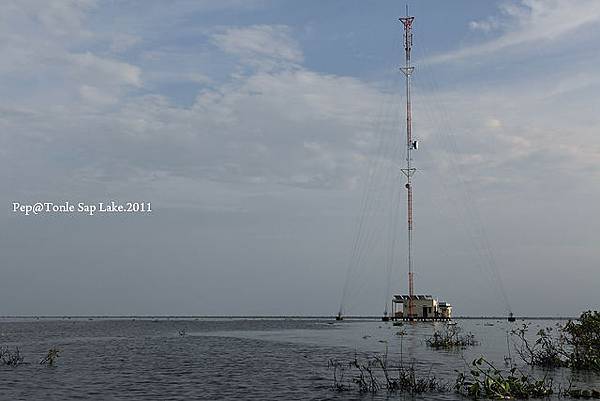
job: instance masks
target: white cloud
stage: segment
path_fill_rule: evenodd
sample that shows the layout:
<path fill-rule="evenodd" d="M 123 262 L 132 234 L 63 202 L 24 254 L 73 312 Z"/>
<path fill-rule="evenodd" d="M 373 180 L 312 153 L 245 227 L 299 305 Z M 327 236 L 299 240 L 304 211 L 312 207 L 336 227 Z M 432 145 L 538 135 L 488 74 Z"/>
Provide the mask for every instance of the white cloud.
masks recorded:
<path fill-rule="evenodd" d="M 137 67 L 126 63 L 97 56 L 89 52 L 78 54 L 68 54 L 66 58 L 71 65 L 71 77 L 80 78 L 84 80 L 100 80 L 106 86 L 124 85 L 141 86 L 141 70 Z"/>
<path fill-rule="evenodd" d="M 476 21 L 476 20 L 469 22 L 469 28 L 476 31 L 490 32 L 500 28 L 500 24 L 496 18 L 490 17 L 490 18 L 483 20 Z"/>
<path fill-rule="evenodd" d="M 26 30 L 44 36 L 70 41 L 87 37 L 91 34 L 85 27 L 85 21 L 88 12 L 96 6 L 96 0 L 49 0 L 45 1 L 31 0 L 9 0 L 2 3 L 3 12 L 0 16 L 0 20 L 5 29 L 15 32 Z"/>
<path fill-rule="evenodd" d="M 368 149 L 353 144 L 365 134 L 367 122 L 382 100 L 379 92 L 355 79 L 324 75 L 300 69 L 270 73 L 261 72 L 248 77 L 243 77 L 216 90 L 203 92 L 190 109 L 178 108 L 159 96 L 129 103 L 113 119 L 117 124 L 112 131 L 125 133 L 144 144 L 146 151 L 150 148 L 162 153 L 162 157 L 150 163 L 145 154 L 135 152 L 134 148 L 140 146 L 118 137 L 110 138 L 111 144 L 118 147 L 130 147 L 135 155 L 128 162 L 178 175 L 195 175 L 219 181 L 234 181 L 324 187 L 337 187 L 353 180 L 360 166 L 355 155 Z"/>
<path fill-rule="evenodd" d="M 502 125 L 501 121 L 499 119 L 495 118 L 491 118 L 486 121 L 486 126 L 489 128 L 500 128 Z"/>
<path fill-rule="evenodd" d="M 220 49 L 226 52 L 242 58 L 247 62 L 259 63 L 265 66 L 267 62 L 282 61 L 293 63 L 300 63 L 303 59 L 303 55 L 298 45 L 290 36 L 290 30 L 287 26 L 279 25 L 254 25 L 254 26 L 239 28 L 225 28 L 221 32 L 213 34 L 213 41 Z"/>
<path fill-rule="evenodd" d="M 161 72 L 161 82 L 182 80 L 211 85 L 211 89 L 203 88 L 189 107 L 173 104 L 165 95 L 158 93 L 124 97 L 128 90 L 143 87 L 142 69 L 129 63 L 86 51 L 76 53 L 54 41 L 54 56 L 41 52 L 43 62 L 31 64 L 60 78 L 40 104 L 21 102 L 4 106 L 6 132 L 44 134 L 75 154 L 87 154 L 91 157 L 71 160 L 76 171 L 109 180 L 120 178 L 112 174 L 116 165 L 121 166 L 121 175 L 160 174 L 218 181 L 275 184 L 328 188 L 353 185 L 368 159 L 373 157 L 375 132 L 374 121 L 379 121 L 380 129 L 392 131 L 392 124 L 397 124 L 399 106 L 388 107 L 396 114 L 376 117 L 382 104 L 391 102 L 389 96 L 358 79 L 320 73 L 301 67 L 302 52 L 287 26 L 260 26 L 222 28 L 211 37 L 221 51 L 238 56 L 239 66 L 278 65 L 277 69 L 259 68 L 218 83 L 202 73 Z M 581 142 L 589 142 L 591 130 L 582 124 L 578 128 L 578 142 L 573 142 L 563 130 L 573 128 L 572 124 L 564 125 L 560 134 L 555 116 L 562 110 L 548 95 L 579 89 L 597 82 L 593 75 L 583 79 L 578 75 L 557 83 L 540 80 L 530 82 L 527 94 L 520 84 L 505 88 L 499 93 L 477 91 L 472 93 L 465 87 L 458 93 L 436 93 L 458 118 L 453 122 L 460 148 L 454 160 L 473 178 L 488 179 L 488 169 L 522 163 L 542 152 L 563 157 L 570 163 L 575 156 L 579 166 L 591 166 L 599 160 L 593 147 L 581 148 Z M 449 125 L 425 118 L 416 122 L 425 147 L 436 153 L 431 158 L 442 168 L 450 162 L 447 152 L 430 136 Z M 538 2 L 528 2 L 515 8 L 505 7 L 505 14 L 521 20 L 547 20 Z M 91 143 L 81 135 L 81 130 L 104 133 Z M 33 113 L 35 118 L 23 119 L 16 109 Z M 32 42 L 31 49 L 45 43 L 42 35 Z M 545 117 L 535 123 L 528 121 L 532 114 Z M 422 105 L 434 94 L 421 93 Z M 69 26 L 84 30 L 83 23 L 71 22 Z M 61 97 L 52 90 L 77 95 Z M 51 154 L 59 149 L 48 148 L 44 153 Z M 1 65 L 12 64 L 9 57 Z M 476 107 L 468 99 L 478 99 Z M 552 103 L 540 106 L 540 101 Z M 74 122 L 85 121 L 85 126 Z"/>
<path fill-rule="evenodd" d="M 567 108 L 563 98 L 551 95 L 555 87 L 565 87 L 570 80 L 568 73 L 564 83 L 556 83 L 544 77 L 528 78 L 526 86 L 520 81 L 509 84 L 504 84 L 501 91 L 494 87 L 485 90 L 479 86 L 426 94 L 422 94 L 414 106 L 416 115 L 420 115 L 420 134 L 424 139 L 421 149 L 428 152 L 427 162 L 430 168 L 440 167 L 442 172 L 452 164 L 458 167 L 456 171 L 470 180 L 492 181 L 493 176 L 501 177 L 507 185 L 524 185 L 533 188 L 542 183 L 537 177 L 545 171 L 552 171 L 557 179 L 582 179 L 584 170 L 587 177 L 600 177 L 600 147 L 596 146 L 596 128 L 600 120 L 591 113 L 589 96 L 571 98 Z M 435 104 L 433 112 L 430 103 Z"/>
<path fill-rule="evenodd" d="M 141 42 L 141 38 L 138 36 L 129 34 L 121 33 L 115 33 L 112 35 L 110 47 L 111 52 L 116 53 L 122 53 L 128 50 Z"/>
<path fill-rule="evenodd" d="M 591 72 L 581 71 L 570 74 L 566 74 L 564 78 L 556 82 L 553 88 L 548 92 L 548 96 L 557 96 L 580 90 L 588 89 L 600 85 L 600 76 L 597 71 Z"/>
<path fill-rule="evenodd" d="M 485 42 L 434 56 L 426 61 L 430 63 L 439 63 L 464 59 L 492 53 L 511 47 L 516 46 L 536 44 L 543 42 L 556 40 L 587 25 L 600 22 L 600 2 L 593 0 L 575 0 L 571 1 L 553 0 L 520 0 L 516 2 L 507 2 L 502 4 L 501 11 L 503 17 L 501 21 L 494 18 L 470 22 L 470 28 L 486 31 L 502 27 L 503 31 L 498 37 Z"/>
<path fill-rule="evenodd" d="M 111 105 L 117 102 L 117 98 L 105 92 L 99 88 L 86 85 L 82 85 L 80 88 L 80 94 L 83 99 L 87 101 L 96 105 L 102 106 Z"/>

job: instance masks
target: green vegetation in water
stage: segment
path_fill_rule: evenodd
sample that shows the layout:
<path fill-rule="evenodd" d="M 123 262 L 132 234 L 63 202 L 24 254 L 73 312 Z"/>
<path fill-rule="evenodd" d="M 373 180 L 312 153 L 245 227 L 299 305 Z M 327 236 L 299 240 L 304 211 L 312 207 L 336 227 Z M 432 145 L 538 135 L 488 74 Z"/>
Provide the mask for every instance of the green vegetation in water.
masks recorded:
<path fill-rule="evenodd" d="M 513 338 L 516 339 L 516 350 L 522 360 L 528 365 L 547 368 L 568 367 L 574 369 L 600 372 L 600 313 L 596 311 L 588 311 L 581 314 L 579 320 L 567 322 L 564 326 L 558 325 L 554 328 L 550 327 L 538 331 L 536 341 L 530 341 L 527 337 L 529 327 L 526 323 L 520 328 L 512 331 Z"/>
<path fill-rule="evenodd" d="M 512 367 L 508 372 L 503 372 L 482 357 L 472 362 L 472 367 L 469 373 L 459 372 L 455 385 L 455 390 L 462 395 L 474 399 L 484 398 L 491 399 L 518 399 L 539 398 L 548 397 L 554 393 L 552 380 L 545 377 L 541 379 L 536 379 L 519 371 L 516 367 Z"/>
<path fill-rule="evenodd" d="M 530 341 L 528 334 L 529 326 L 525 325 L 511 332 L 518 354 L 527 365 L 546 368 L 561 367 L 600 372 L 600 313 L 589 311 L 582 314 L 578 320 L 570 321 L 566 324 L 539 330 L 535 339 Z M 512 360 L 509 355 L 510 368 L 503 370 L 498 369 L 483 357 L 473 361 L 468 372 L 459 372 L 454 386 L 455 392 L 472 399 L 518 399 L 545 398 L 552 395 L 560 397 L 586 399 L 600 399 L 600 391 L 593 389 L 581 389 L 573 388 L 571 382 L 567 388 L 559 386 L 555 387 L 553 381 L 546 376 L 540 378 L 524 373 L 512 364 Z M 329 368 L 333 370 L 333 389 L 337 391 L 348 391 L 357 390 L 362 393 L 375 393 L 383 389 L 391 393 L 417 394 L 449 391 L 450 387 L 429 372 L 425 376 L 416 372 L 414 359 L 408 366 L 404 366 L 402 358 L 402 338 L 406 333 L 399 330 L 400 342 L 400 364 L 393 366 L 388 364 L 387 347 L 384 356 L 377 355 L 360 359 L 355 355 L 354 360 L 348 361 L 329 360 Z M 425 341 L 428 346 L 437 349 L 447 349 L 462 348 L 479 344 L 471 333 L 463 334 L 461 328 L 454 326 L 445 326 L 443 330 L 437 331 Z"/>
<path fill-rule="evenodd" d="M 54 365 L 56 360 L 59 356 L 59 354 L 60 350 L 56 348 L 52 348 L 48 351 L 47 355 L 42 358 L 39 363 L 45 365 L 52 366 Z"/>
<path fill-rule="evenodd" d="M 329 368 L 333 370 L 333 389 L 339 392 L 357 390 L 361 393 L 376 393 L 383 389 L 391 393 L 397 393 L 418 394 L 436 392 L 445 392 L 449 390 L 449 386 L 429 373 L 422 376 L 418 374 L 414 367 L 414 362 L 408 366 L 401 364 L 394 366 L 388 365 L 387 350 L 383 356 L 379 355 L 367 357 L 361 360 L 356 354 L 354 360 L 348 361 L 329 360 Z"/>
<path fill-rule="evenodd" d="M 2 346 L 0 349 L 0 364 L 7 366 L 16 366 L 20 365 L 24 363 L 24 357 L 21 355 L 18 347 L 15 347 L 15 351 L 11 351 L 7 346 Z"/>
<path fill-rule="evenodd" d="M 539 330 L 536 334 L 536 338 L 534 342 L 528 339 L 529 324 L 523 324 L 519 329 L 515 329 L 511 333 L 517 344 L 515 348 L 519 356 L 527 365 L 548 368 L 564 367 L 568 366 L 568 355 L 566 339 L 561 326 L 544 328 Z"/>
<path fill-rule="evenodd" d="M 576 369 L 600 371 L 600 312 L 596 311 L 588 311 L 583 313 L 577 321 L 569 321 L 565 326 L 563 330 L 567 335 L 567 342 L 571 348 L 571 352 L 569 355 L 569 366 Z"/>
<path fill-rule="evenodd" d="M 426 343 L 429 347 L 437 349 L 443 349 L 464 348 L 477 345 L 479 344 L 472 333 L 462 334 L 462 328 L 455 325 L 445 325 L 443 329 L 439 331 L 435 331 L 433 335 L 426 339 Z"/>
<path fill-rule="evenodd" d="M 6 346 L 0 346 L 0 365 L 10 366 L 14 367 L 25 364 L 29 364 L 25 360 L 24 356 L 20 352 L 19 348 L 15 347 L 14 351 Z M 56 348 L 51 348 L 47 353 L 40 361 L 39 363 L 45 365 L 54 365 L 56 360 L 59 356 L 60 351 Z"/>

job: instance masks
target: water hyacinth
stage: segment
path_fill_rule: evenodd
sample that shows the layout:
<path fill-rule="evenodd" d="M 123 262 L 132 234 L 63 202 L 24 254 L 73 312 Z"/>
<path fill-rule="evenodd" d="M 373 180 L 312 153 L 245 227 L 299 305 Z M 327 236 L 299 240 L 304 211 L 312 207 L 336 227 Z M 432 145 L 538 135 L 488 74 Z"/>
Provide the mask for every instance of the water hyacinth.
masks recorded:
<path fill-rule="evenodd" d="M 538 379 L 520 372 L 516 367 L 512 367 L 509 371 L 505 372 L 498 369 L 491 363 L 482 357 L 473 361 L 471 370 L 468 373 L 460 372 L 455 383 L 455 390 L 460 394 L 473 399 L 485 398 L 492 399 L 508 399 L 513 398 L 518 399 L 539 398 L 546 397 L 554 393 L 552 380 L 545 377 Z"/>

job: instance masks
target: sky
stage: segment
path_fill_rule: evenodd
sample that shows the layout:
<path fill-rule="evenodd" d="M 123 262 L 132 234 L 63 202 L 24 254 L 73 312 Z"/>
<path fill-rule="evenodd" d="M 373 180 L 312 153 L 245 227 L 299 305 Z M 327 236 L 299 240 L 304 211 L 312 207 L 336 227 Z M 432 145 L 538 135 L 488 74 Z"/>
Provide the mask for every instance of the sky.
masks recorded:
<path fill-rule="evenodd" d="M 0 18 L 0 237 L 0 315 L 335 315 L 341 306 L 346 314 L 381 315 L 391 295 L 406 293 L 405 194 L 401 172 L 405 131 L 402 29 L 398 19 L 405 11 L 405 1 L 309 0 L 131 1 L 5 0 Z M 418 293 L 432 294 L 453 304 L 455 315 L 502 315 L 508 311 L 527 316 L 577 315 L 583 310 L 600 308 L 600 207 L 600 115 L 600 3 L 594 0 L 515 0 L 463 1 L 409 1 L 410 13 L 415 16 L 413 46 L 413 134 L 421 144 L 415 154 L 415 286 Z M 45 213 L 27 216 L 13 210 L 13 203 L 151 202 L 152 213 Z"/>

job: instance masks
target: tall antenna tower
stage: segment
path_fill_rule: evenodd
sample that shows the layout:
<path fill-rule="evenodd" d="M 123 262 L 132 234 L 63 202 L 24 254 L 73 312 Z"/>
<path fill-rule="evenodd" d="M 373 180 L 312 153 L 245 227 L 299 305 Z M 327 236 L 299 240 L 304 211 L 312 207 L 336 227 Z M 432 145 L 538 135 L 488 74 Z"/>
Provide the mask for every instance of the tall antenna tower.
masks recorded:
<path fill-rule="evenodd" d="M 394 295 L 391 301 L 392 313 L 389 317 L 387 301 L 382 321 L 396 320 L 425 321 L 450 320 L 452 316 L 452 305 L 447 302 L 440 302 L 431 295 L 415 295 L 414 287 L 413 254 L 412 246 L 413 240 L 413 177 L 417 170 L 413 165 L 412 154 L 418 147 L 418 141 L 414 140 L 412 132 L 411 80 L 414 68 L 411 62 L 411 55 L 413 34 L 412 29 L 415 17 L 409 15 L 407 5 L 405 16 L 399 18 L 403 25 L 404 37 L 405 63 L 400 69 L 405 77 L 406 105 L 406 164 L 400 169 L 406 178 L 405 187 L 407 191 L 408 267 L 408 295 Z M 335 319 L 343 320 L 342 311 L 348 280 L 348 275 L 339 312 Z M 358 234 L 353 245 L 353 252 L 356 248 L 361 238 Z M 363 213 L 359 226 L 359 235 L 361 233 Z M 388 286 L 392 274 L 388 272 Z M 350 264 L 349 273 L 352 266 Z"/>
<path fill-rule="evenodd" d="M 414 309 L 414 285 L 412 251 L 413 211 L 412 200 L 413 202 L 412 183 L 412 177 L 416 170 L 412 165 L 412 158 L 411 154 L 412 150 L 416 150 L 418 146 L 418 142 L 412 140 L 412 120 L 411 97 L 411 78 L 414 68 L 411 64 L 412 32 L 412 25 L 415 17 L 408 16 L 408 5 L 406 11 L 406 16 L 398 19 L 403 23 L 404 33 L 405 65 L 399 69 L 405 74 L 406 98 L 406 144 L 407 148 L 406 157 L 406 167 L 401 169 L 407 180 L 405 186 L 407 190 L 407 217 L 408 239 L 408 287 L 409 293 L 408 318 L 411 319 L 416 316 Z"/>

